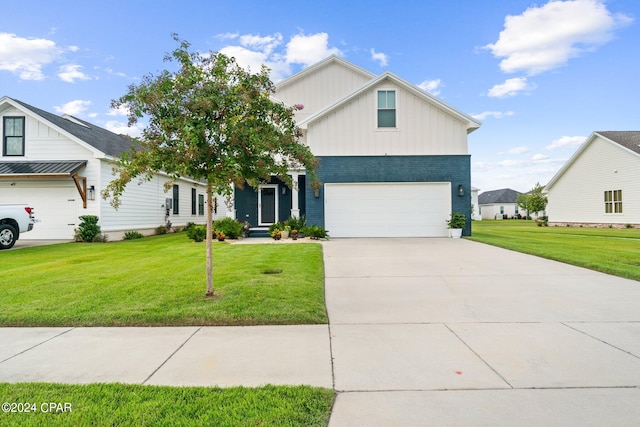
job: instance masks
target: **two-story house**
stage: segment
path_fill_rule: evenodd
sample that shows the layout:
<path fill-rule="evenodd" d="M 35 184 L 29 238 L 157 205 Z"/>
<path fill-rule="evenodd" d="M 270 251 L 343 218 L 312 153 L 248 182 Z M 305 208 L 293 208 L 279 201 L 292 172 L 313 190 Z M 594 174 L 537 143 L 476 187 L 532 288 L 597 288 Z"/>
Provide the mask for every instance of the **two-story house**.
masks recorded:
<path fill-rule="evenodd" d="M 275 98 L 289 105 L 302 104 L 304 108 L 296 113 L 296 119 L 303 132 L 303 141 L 319 159 L 320 165 L 317 172 L 323 186 L 317 191 L 311 190 L 303 170 L 291 171 L 295 186 L 291 190 L 276 178 L 256 189 L 235 189 L 235 214 L 238 219 L 250 222 L 253 227 L 264 227 L 292 216 L 305 215 L 308 223 L 325 227 L 332 237 L 448 237 L 446 221 L 453 211 L 461 212 L 471 219 L 471 195 L 470 158 L 467 141 L 468 134 L 481 126 L 479 122 L 390 72 L 377 76 L 336 56 L 332 56 L 276 84 Z M 464 235 L 471 234 L 471 226 L 468 220 Z"/>

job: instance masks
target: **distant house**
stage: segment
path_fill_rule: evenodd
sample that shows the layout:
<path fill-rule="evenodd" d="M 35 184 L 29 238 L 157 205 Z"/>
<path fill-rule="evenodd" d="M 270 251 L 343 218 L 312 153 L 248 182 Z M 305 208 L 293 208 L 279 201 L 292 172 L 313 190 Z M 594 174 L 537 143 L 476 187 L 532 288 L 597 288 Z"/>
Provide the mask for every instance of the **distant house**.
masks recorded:
<path fill-rule="evenodd" d="M 545 188 L 548 198 L 547 210 L 550 224 L 580 224 L 596 226 L 603 225 L 623 226 L 627 224 L 640 225 L 640 131 L 597 131 L 592 134 L 549 182 Z"/>
<path fill-rule="evenodd" d="M 446 221 L 453 211 L 463 212 L 469 219 L 471 212 L 470 158 L 467 135 L 481 126 L 479 122 L 390 72 L 376 75 L 334 55 L 276 84 L 275 98 L 289 105 L 301 104 L 305 107 L 296 113 L 296 119 L 303 133 L 302 142 L 307 144 L 320 163 L 317 173 L 322 185 L 318 190 L 311 189 L 304 170 L 292 170 L 290 174 L 295 184 L 292 190 L 275 178 L 257 188 L 235 189 L 235 214 L 238 219 L 249 222 L 254 228 L 263 228 L 292 216 L 305 215 L 308 223 L 325 227 L 332 237 L 440 237 L 448 236 Z M 470 235 L 471 227 L 469 220 L 463 234 Z"/>
<path fill-rule="evenodd" d="M 499 219 L 518 218 L 519 216 L 525 216 L 527 212 L 521 212 L 516 202 L 517 196 L 523 193 L 507 188 L 505 189 L 493 190 L 484 192 L 478 195 L 478 201 L 482 219 Z"/>
<path fill-rule="evenodd" d="M 131 140 L 90 123 L 68 115 L 58 116 L 9 97 L 2 97 L 0 101 L 0 123 L 3 140 L 0 156 L 0 204 L 25 203 L 35 208 L 35 215 L 40 222 L 23 238 L 32 239 L 72 239 L 81 215 L 97 215 L 102 230 L 112 240 L 120 239 L 127 230 L 136 230 L 148 234 L 168 221 L 177 226 L 192 222 L 205 223 L 205 185 L 192 180 L 182 179 L 175 181 L 169 192 L 164 192 L 164 184 L 172 179 L 164 174 L 155 174 L 152 180 L 137 186 L 138 179 L 129 184 L 122 198 L 120 209 L 116 210 L 99 194 L 113 178 L 112 170 L 118 157 L 131 148 Z M 216 207 L 216 217 L 223 217 L 227 214 L 225 205 L 220 199 Z"/>

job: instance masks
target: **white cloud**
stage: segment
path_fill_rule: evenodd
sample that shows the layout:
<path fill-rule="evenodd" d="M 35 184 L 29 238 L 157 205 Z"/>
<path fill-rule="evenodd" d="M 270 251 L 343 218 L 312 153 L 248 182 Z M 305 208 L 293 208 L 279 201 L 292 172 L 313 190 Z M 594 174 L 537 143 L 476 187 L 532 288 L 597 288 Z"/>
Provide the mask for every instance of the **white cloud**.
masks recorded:
<path fill-rule="evenodd" d="M 87 100 L 76 100 L 65 103 L 61 106 L 54 106 L 55 111 L 62 114 L 66 114 L 74 116 L 79 116 L 83 114 L 91 105 L 91 101 Z"/>
<path fill-rule="evenodd" d="M 630 17 L 622 14 L 612 14 L 607 8 L 604 0 L 580 0 L 562 1 L 554 0 L 540 7 L 532 6 L 519 15 L 506 17 L 503 32 L 502 30 L 496 43 L 483 46 L 492 52 L 494 56 L 501 58 L 500 67 L 503 72 L 510 73 L 522 71 L 532 75 L 562 66 L 570 59 L 586 52 L 591 51 L 611 40 L 613 30 L 628 25 L 634 20 Z"/>
<path fill-rule="evenodd" d="M 550 159 L 550 157 L 546 155 L 539 153 L 535 155 L 532 158 L 533 161 L 541 161 Z"/>
<path fill-rule="evenodd" d="M 277 81 L 291 74 L 291 65 L 296 64 L 307 66 L 315 63 L 333 54 L 341 55 L 341 50 L 329 46 L 328 33 L 318 33 L 309 35 L 299 34 L 294 36 L 283 46 L 283 36 L 279 33 L 265 36 L 250 34 L 243 35 L 226 33 L 215 36 L 223 40 L 237 40 L 239 44 L 222 47 L 219 51 L 224 54 L 235 58 L 241 66 L 249 69 L 253 72 L 257 72 L 263 64 L 271 69 L 271 79 Z"/>
<path fill-rule="evenodd" d="M 105 129 L 117 134 L 122 135 L 128 135 L 132 137 L 138 137 L 142 135 L 142 129 L 143 129 L 140 125 L 136 125 L 129 127 L 126 122 L 113 121 L 109 121 L 104 124 Z"/>
<path fill-rule="evenodd" d="M 480 113 L 471 115 L 474 119 L 482 121 L 489 117 L 494 117 L 492 118 L 500 119 L 506 117 L 513 116 L 515 113 L 512 111 L 501 112 L 499 111 L 487 111 Z"/>
<path fill-rule="evenodd" d="M 553 141 L 550 145 L 545 146 L 545 150 L 555 150 L 555 149 L 568 147 L 569 148 L 577 147 L 584 143 L 587 137 L 581 136 L 563 136 Z"/>
<path fill-rule="evenodd" d="M 509 149 L 507 152 L 510 154 L 521 154 L 525 153 L 529 151 L 529 148 L 525 146 L 520 146 Z"/>
<path fill-rule="evenodd" d="M 533 90 L 535 88 L 535 84 L 528 83 L 526 77 L 522 77 L 516 78 L 507 79 L 504 83 L 495 85 L 488 91 L 488 97 L 494 97 L 501 98 L 514 96 L 521 92 Z"/>
<path fill-rule="evenodd" d="M 379 65 L 383 67 L 388 65 L 388 57 L 386 54 L 377 52 L 372 48 L 370 51 L 372 60 L 373 60 L 379 63 Z"/>
<path fill-rule="evenodd" d="M 45 76 L 42 70 L 44 66 L 53 62 L 61 55 L 62 51 L 55 42 L 47 39 L 25 38 L 19 37 L 15 34 L 5 33 L 0 33 L 0 70 L 10 71 L 18 75 L 21 80 L 43 80 Z"/>
<path fill-rule="evenodd" d="M 419 86 L 418 87 L 434 96 L 438 96 L 439 95 L 441 91 L 440 89 L 442 85 L 442 83 L 441 79 L 434 79 L 432 80 L 426 80 L 417 85 Z"/>
<path fill-rule="evenodd" d="M 334 47 L 330 48 L 328 45 L 328 33 L 320 33 L 309 35 L 300 34 L 293 36 L 287 44 L 285 56 L 288 63 L 295 63 L 302 64 L 306 66 L 311 65 L 333 54 L 339 55 L 341 51 Z"/>
<path fill-rule="evenodd" d="M 77 80 L 88 80 L 92 79 L 80 70 L 83 68 L 81 65 L 74 64 L 67 64 L 63 65 L 59 68 L 58 77 L 62 80 L 66 82 L 73 83 Z"/>

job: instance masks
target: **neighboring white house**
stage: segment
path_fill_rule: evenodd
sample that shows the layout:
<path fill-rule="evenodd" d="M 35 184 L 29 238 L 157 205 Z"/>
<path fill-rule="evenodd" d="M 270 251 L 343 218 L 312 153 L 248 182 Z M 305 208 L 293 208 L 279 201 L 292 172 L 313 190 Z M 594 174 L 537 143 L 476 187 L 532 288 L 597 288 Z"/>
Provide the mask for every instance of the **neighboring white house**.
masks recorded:
<path fill-rule="evenodd" d="M 152 233 L 155 228 L 170 221 L 174 226 L 184 225 L 188 222 L 205 223 L 205 186 L 198 182 L 184 179 L 177 180 L 169 192 L 164 192 L 164 185 L 171 178 L 157 173 L 151 181 L 138 185 L 138 179 L 127 186 L 120 208 L 116 210 L 99 194 L 113 178 L 114 161 L 124 152 L 131 148 L 131 140 L 69 115 L 58 116 L 9 97 L 2 97 L 0 101 L 0 123 L 3 140 L 0 156 L 0 204 L 25 203 L 35 208 L 35 216 L 39 221 L 33 231 L 23 237 L 27 239 L 72 239 L 81 215 L 97 215 L 102 230 L 112 240 L 120 239 L 126 230 L 137 230 L 146 234 Z M 226 216 L 226 204 L 218 196 L 216 218 Z"/>
<path fill-rule="evenodd" d="M 518 215 L 525 216 L 527 212 L 522 212 L 516 202 L 517 198 L 521 193 L 511 189 L 507 188 L 506 189 L 492 190 L 481 193 L 478 197 L 478 201 L 480 209 L 480 214 L 483 219 L 505 219 L 518 218 Z"/>
<path fill-rule="evenodd" d="M 299 184 L 290 190 L 275 178 L 256 189 L 247 188 L 235 190 L 235 213 L 238 219 L 249 221 L 253 227 L 266 227 L 273 222 L 297 215 L 306 215 L 307 223 L 325 227 L 332 237 L 448 236 L 446 221 L 454 210 L 471 217 L 470 158 L 467 141 L 467 135 L 481 126 L 479 122 L 390 72 L 376 75 L 336 56 L 331 56 L 276 84 L 275 98 L 289 105 L 301 104 L 305 107 L 296 113 L 296 119 L 303 132 L 303 140 L 319 160 L 318 176 L 322 184 L 321 188 L 311 190 L 304 171 L 292 171 L 293 180 Z M 470 234 L 471 228 L 469 220 L 463 234 Z"/>
<path fill-rule="evenodd" d="M 550 224 L 580 224 L 596 226 L 601 225 L 624 226 L 628 224 L 640 226 L 640 131 L 598 131 L 593 133 L 550 181 L 545 188 L 548 198 L 547 210 Z"/>

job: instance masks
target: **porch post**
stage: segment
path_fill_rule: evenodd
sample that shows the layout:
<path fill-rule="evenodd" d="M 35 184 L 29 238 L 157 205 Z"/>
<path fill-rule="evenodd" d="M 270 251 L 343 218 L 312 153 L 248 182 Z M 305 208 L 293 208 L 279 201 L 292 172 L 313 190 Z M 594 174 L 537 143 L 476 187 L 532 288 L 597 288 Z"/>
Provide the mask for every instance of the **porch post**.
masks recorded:
<path fill-rule="evenodd" d="M 290 215 L 294 218 L 298 218 L 300 214 L 299 205 L 299 200 L 298 181 L 299 173 L 292 173 L 292 180 L 291 203 L 291 211 Z"/>

